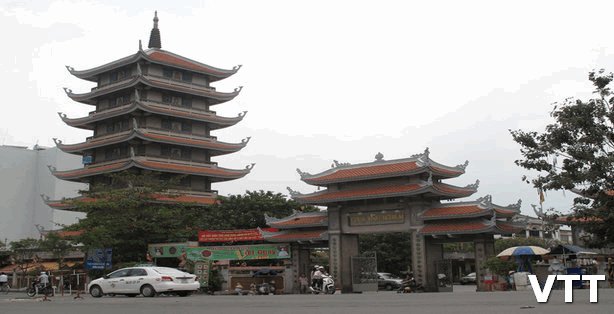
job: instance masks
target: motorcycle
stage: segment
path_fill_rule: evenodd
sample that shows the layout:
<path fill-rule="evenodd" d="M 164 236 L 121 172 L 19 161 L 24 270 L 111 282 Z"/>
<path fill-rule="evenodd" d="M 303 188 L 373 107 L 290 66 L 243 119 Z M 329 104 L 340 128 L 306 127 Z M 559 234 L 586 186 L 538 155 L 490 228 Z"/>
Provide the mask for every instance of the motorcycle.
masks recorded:
<path fill-rule="evenodd" d="M 322 287 L 316 286 L 315 287 L 311 286 L 309 288 L 312 293 L 317 294 L 321 293 L 328 294 L 334 294 L 336 290 L 332 276 L 326 276 L 326 275 L 322 277 Z"/>
<path fill-rule="evenodd" d="M 54 294 L 53 289 L 50 284 L 45 285 L 35 282 L 33 282 L 31 286 L 26 290 L 27 295 L 30 297 L 34 297 L 38 294 L 41 293 L 45 295 L 46 296 L 53 296 Z"/>
<path fill-rule="evenodd" d="M 397 293 L 405 293 L 420 292 L 424 292 L 424 287 L 420 284 L 418 284 L 413 276 L 408 279 L 403 280 L 401 284 L 401 286 L 397 291 Z"/>
<path fill-rule="evenodd" d="M 266 282 L 256 286 L 256 290 L 258 295 L 265 295 L 274 294 L 276 289 L 274 285 L 275 284 L 267 283 Z"/>

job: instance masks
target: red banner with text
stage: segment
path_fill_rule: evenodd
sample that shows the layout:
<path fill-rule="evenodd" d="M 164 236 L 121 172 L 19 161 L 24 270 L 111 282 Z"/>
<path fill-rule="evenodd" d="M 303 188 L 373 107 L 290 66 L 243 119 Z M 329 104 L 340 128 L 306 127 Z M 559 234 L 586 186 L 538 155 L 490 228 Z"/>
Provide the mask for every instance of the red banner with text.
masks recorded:
<path fill-rule="evenodd" d="M 224 242 L 256 241 L 263 240 L 263 238 L 258 229 L 240 229 L 236 230 L 202 230 L 198 232 L 198 241 L 207 243 Z M 276 232 L 279 230 L 275 228 L 262 228 L 261 230 L 268 232 Z"/>

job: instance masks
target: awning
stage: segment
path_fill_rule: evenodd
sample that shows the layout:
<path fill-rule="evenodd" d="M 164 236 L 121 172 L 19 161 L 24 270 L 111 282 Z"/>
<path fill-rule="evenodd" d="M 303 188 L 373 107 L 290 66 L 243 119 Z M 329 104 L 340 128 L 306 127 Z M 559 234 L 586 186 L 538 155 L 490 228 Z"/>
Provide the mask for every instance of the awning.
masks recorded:
<path fill-rule="evenodd" d="M 595 251 L 574 245 L 563 244 L 555 247 L 551 249 L 549 255 L 578 255 L 587 254 L 589 255 L 593 254 L 597 254 Z"/>

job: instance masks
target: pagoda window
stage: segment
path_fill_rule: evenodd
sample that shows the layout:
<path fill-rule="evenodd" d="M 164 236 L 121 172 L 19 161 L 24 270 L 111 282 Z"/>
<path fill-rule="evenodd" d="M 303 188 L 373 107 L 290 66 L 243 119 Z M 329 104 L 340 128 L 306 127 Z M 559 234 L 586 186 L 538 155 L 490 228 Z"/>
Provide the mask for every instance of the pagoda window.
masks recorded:
<path fill-rule="evenodd" d="M 107 133 L 113 133 L 120 132 L 129 128 L 129 125 L 128 120 L 122 120 L 113 122 L 107 124 L 107 129 L 106 127 Z"/>
<path fill-rule="evenodd" d="M 182 75 L 182 80 L 188 82 L 192 82 L 192 73 L 187 72 L 183 72 Z"/>
<path fill-rule="evenodd" d="M 164 68 L 163 71 L 163 76 L 167 78 L 172 78 L 173 76 L 173 70 L 169 68 Z"/>
<path fill-rule="evenodd" d="M 191 108 L 192 106 L 192 98 L 186 97 L 182 97 L 181 105 L 182 107 Z"/>
<path fill-rule="evenodd" d="M 175 105 L 181 105 L 183 102 L 181 97 L 173 95 L 165 94 L 162 97 L 162 101 L 165 103 Z"/>
<path fill-rule="evenodd" d="M 166 130 L 180 132 L 192 132 L 192 127 L 191 123 L 178 121 L 177 120 L 163 119 L 161 123 L 161 127 Z"/>
<path fill-rule="evenodd" d="M 120 69 L 120 70 L 110 73 L 110 82 L 115 82 L 123 79 L 127 77 L 128 75 L 127 70 L 125 69 Z"/>
<path fill-rule="evenodd" d="M 184 187 L 190 187 L 191 185 L 191 177 L 189 176 L 184 176 L 179 180 L 179 184 L 177 185 Z"/>
<path fill-rule="evenodd" d="M 177 70 L 169 68 L 163 68 L 163 77 L 168 78 L 168 79 L 179 80 L 187 82 L 192 82 L 193 75 L 189 72 L 185 71 Z"/>
<path fill-rule="evenodd" d="M 130 95 L 128 94 L 124 95 L 117 97 L 110 100 L 109 101 L 109 107 L 113 108 L 114 107 L 120 106 L 126 104 L 130 102 Z"/>
<path fill-rule="evenodd" d="M 127 156 L 128 148 L 129 147 L 124 146 L 122 147 L 118 147 L 110 148 L 105 150 L 105 160 L 112 160 L 121 158 Z"/>

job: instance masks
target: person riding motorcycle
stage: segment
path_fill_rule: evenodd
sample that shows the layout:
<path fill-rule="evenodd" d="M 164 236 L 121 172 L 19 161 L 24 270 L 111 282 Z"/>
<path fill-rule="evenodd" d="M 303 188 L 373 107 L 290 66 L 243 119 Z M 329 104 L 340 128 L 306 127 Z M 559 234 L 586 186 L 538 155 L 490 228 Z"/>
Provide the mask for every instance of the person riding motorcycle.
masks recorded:
<path fill-rule="evenodd" d="M 8 285 L 8 276 L 3 272 L 1 272 L 0 275 L 0 287 L 3 287 L 4 285 Z"/>
<path fill-rule="evenodd" d="M 315 272 L 313 274 L 312 279 L 313 285 L 311 286 L 315 289 L 321 290 L 322 289 L 323 281 L 323 277 L 325 274 L 324 267 L 320 266 L 319 266 Z"/>

